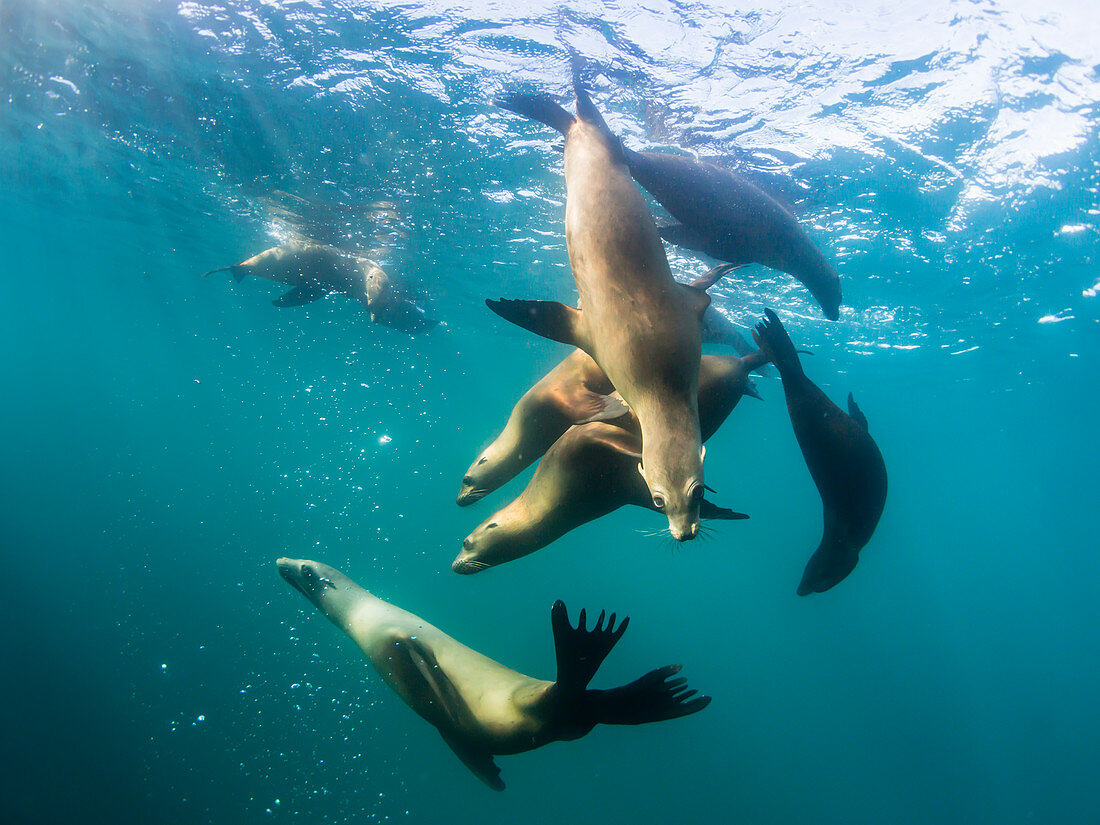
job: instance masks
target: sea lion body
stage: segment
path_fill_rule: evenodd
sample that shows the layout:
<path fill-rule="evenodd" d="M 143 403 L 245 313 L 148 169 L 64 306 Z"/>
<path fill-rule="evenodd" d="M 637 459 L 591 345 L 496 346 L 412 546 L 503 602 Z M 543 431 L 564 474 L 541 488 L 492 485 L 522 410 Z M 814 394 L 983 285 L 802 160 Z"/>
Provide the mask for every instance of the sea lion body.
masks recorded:
<path fill-rule="evenodd" d="M 632 415 L 609 422 L 597 422 L 573 426 L 550 447 L 521 496 L 481 523 L 463 542 L 463 548 L 451 565 L 455 573 L 471 574 L 528 555 L 552 543 L 569 531 L 629 504 L 656 511 L 643 478 L 635 471 L 641 448 L 640 426 Z M 746 358 L 707 355 L 701 356 L 699 402 L 701 437 L 706 440 L 717 431 L 744 394 L 751 390 L 748 373 L 762 364 L 765 356 L 758 352 Z M 735 519 L 748 517 L 714 505 L 704 499 L 700 506 L 702 519 Z"/>
<path fill-rule="evenodd" d="M 766 320 L 757 326 L 755 336 L 762 349 L 771 359 L 780 373 L 792 426 L 812 478 L 821 496 L 823 508 L 823 538 L 807 565 L 797 592 L 801 595 L 828 590 L 846 577 L 856 566 L 860 551 L 870 540 L 883 511 L 887 492 L 887 473 L 881 453 L 868 431 L 867 420 L 849 394 L 849 413 L 842 411 L 805 375 L 791 340 L 774 312 L 766 309 Z"/>
<path fill-rule="evenodd" d="M 574 118 L 546 97 L 515 95 L 498 100 L 498 105 L 543 121 L 565 133 L 566 239 L 571 266 L 580 297 L 581 310 L 549 302 L 515 301 L 486 302 L 495 312 L 524 327 L 557 340 L 577 345 L 591 355 L 636 415 L 642 431 L 642 473 L 655 504 L 667 515 L 672 536 L 681 541 L 694 538 L 699 528 L 699 505 L 703 492 L 703 452 L 699 432 L 697 398 L 702 318 L 711 300 L 705 291 L 677 283 L 672 276 L 653 216 L 630 175 L 619 142 L 613 138 L 575 76 L 578 116 Z"/>
<path fill-rule="evenodd" d="M 435 726 L 458 757 L 489 786 L 500 791 L 504 786 L 492 756 L 523 752 L 557 740 L 571 740 L 587 734 L 597 723 L 632 724 L 673 718 L 702 710 L 710 699 L 683 692 L 684 680 L 666 681 L 679 670 L 678 665 L 655 670 L 630 685 L 607 691 L 588 690 L 586 685 L 627 626 L 626 621 L 616 630 L 614 615 L 604 630 L 603 615 L 591 631 L 584 628 L 584 611 L 578 629 L 570 627 L 562 602 L 556 603 L 552 615 L 558 662 L 558 679 L 554 682 L 527 677 L 464 645 L 417 616 L 376 597 L 335 569 L 312 560 L 278 559 L 279 573 L 357 644 L 388 685 L 420 716 Z"/>
<path fill-rule="evenodd" d="M 793 275 L 809 289 L 828 318 L 837 320 L 842 297 L 838 276 L 791 212 L 754 184 L 716 165 L 673 154 L 624 150 L 631 174 L 680 224 L 661 229 L 661 236 L 671 242 L 735 264 L 758 263 Z"/>
<path fill-rule="evenodd" d="M 542 455 L 573 424 L 617 417 L 628 412 L 624 404 L 609 396 L 615 389 L 590 355 L 578 349 L 568 356 L 523 395 L 513 408 L 505 428 L 471 465 L 464 476 L 457 502 L 461 507 L 471 504 L 509 481 Z"/>
<path fill-rule="evenodd" d="M 326 245 L 301 242 L 290 242 L 264 251 L 240 263 L 205 274 L 228 270 L 238 282 L 251 275 L 292 287 L 291 291 L 272 302 L 277 308 L 309 304 L 332 293 L 342 293 L 359 302 L 367 309 L 373 321 L 411 333 L 435 325 L 394 280 L 373 261 L 365 256 Z"/>

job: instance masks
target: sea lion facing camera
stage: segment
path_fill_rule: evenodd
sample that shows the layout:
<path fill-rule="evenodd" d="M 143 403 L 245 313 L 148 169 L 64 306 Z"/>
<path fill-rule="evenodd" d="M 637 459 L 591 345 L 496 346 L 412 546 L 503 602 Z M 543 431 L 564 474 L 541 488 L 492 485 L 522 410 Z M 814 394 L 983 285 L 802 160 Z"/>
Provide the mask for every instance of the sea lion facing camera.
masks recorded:
<path fill-rule="evenodd" d="M 580 525 L 609 514 L 627 504 L 655 510 L 650 494 L 635 469 L 641 448 L 639 426 L 632 416 L 609 422 L 596 422 L 572 427 L 548 450 L 525 489 L 515 500 L 482 522 L 463 542 L 462 549 L 452 563 L 453 571 L 470 575 L 538 551 Z M 719 428 L 744 394 L 754 394 L 747 374 L 761 365 L 766 357 L 760 351 L 746 358 L 706 355 L 702 356 L 698 405 L 702 439 L 707 440 Z M 743 519 L 749 516 L 716 506 L 703 498 L 699 514 L 706 519 Z"/>
<path fill-rule="evenodd" d="M 315 561 L 280 558 L 277 563 L 280 574 L 358 645 L 388 685 L 420 716 L 435 726 L 459 759 L 491 789 L 505 789 L 493 756 L 524 752 L 554 741 L 579 739 L 598 724 L 637 724 L 667 720 L 699 712 L 711 699 L 686 688 L 686 678 L 671 679 L 681 668 L 677 665 L 656 669 L 630 684 L 610 690 L 592 690 L 587 687 L 602 662 L 626 630 L 629 618 L 616 625 L 615 613 L 604 626 L 603 612 L 590 630 L 583 609 L 577 627 L 572 628 L 563 602 L 555 602 L 551 614 L 557 662 L 557 681 L 540 680 L 520 674 L 460 643 L 420 618 L 378 598 L 335 569 Z"/>
<path fill-rule="evenodd" d="M 435 325 L 397 283 L 373 261 L 363 255 L 320 244 L 300 242 L 290 242 L 264 251 L 238 264 L 209 271 L 202 277 L 228 270 L 238 282 L 251 275 L 291 286 L 291 290 L 271 303 L 278 307 L 289 307 L 307 304 L 333 293 L 343 293 L 358 301 L 369 311 L 372 321 L 410 333 L 429 328 Z"/>
<path fill-rule="evenodd" d="M 623 148 L 631 174 L 680 224 L 660 229 L 661 237 L 668 241 L 736 264 L 757 263 L 791 274 L 806 286 L 818 302 L 827 318 L 837 320 L 842 297 L 838 276 L 790 211 L 755 185 L 716 165 L 681 156 L 654 152 L 637 152 Z"/>
<path fill-rule="evenodd" d="M 763 352 L 771 359 L 780 373 L 793 429 L 811 475 L 822 499 L 824 528 L 820 544 L 807 565 L 797 592 L 801 595 L 828 590 L 844 579 L 856 566 L 861 548 L 870 540 L 884 508 L 887 490 L 887 473 L 881 453 L 868 431 L 867 421 L 849 393 L 847 414 L 838 408 L 803 372 L 797 353 L 784 327 L 774 312 L 768 309 L 765 318 L 756 328 L 754 335 Z"/>
<path fill-rule="evenodd" d="M 697 395 L 702 319 L 711 300 L 704 290 L 683 285 L 674 281 L 652 214 L 630 175 L 620 142 L 614 138 L 589 98 L 575 67 L 574 80 L 578 115 L 573 117 L 548 96 L 512 95 L 496 100 L 498 105 L 548 124 L 565 135 L 566 241 L 582 310 L 549 301 L 486 301 L 495 313 L 529 330 L 588 351 L 636 415 L 642 431 L 642 460 L 639 466 L 655 507 L 666 514 L 672 536 L 681 542 L 695 538 L 699 527 L 699 507 L 704 493 L 703 450 L 699 434 Z"/>

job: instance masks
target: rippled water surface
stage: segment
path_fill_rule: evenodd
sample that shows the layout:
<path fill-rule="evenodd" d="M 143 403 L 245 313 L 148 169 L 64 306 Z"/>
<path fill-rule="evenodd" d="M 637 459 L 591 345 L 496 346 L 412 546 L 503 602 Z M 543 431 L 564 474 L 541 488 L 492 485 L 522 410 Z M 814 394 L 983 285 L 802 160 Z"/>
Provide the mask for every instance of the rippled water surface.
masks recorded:
<path fill-rule="evenodd" d="M 1087 2 L 767 3 L 598 3 L 80 2 L 0 0 L 0 387 L 0 512 L 6 591 L 2 797 L 5 822 L 448 822 L 1045 823 L 1091 821 L 1099 807 L 1100 592 L 1096 556 L 1100 315 L 1100 17 Z M 790 207 L 840 274 L 846 302 L 839 322 L 827 321 L 797 281 L 757 265 L 735 272 L 711 291 L 718 309 L 743 328 L 774 306 L 808 356 L 805 369 L 837 401 L 854 392 L 891 472 L 888 508 L 855 573 L 829 593 L 800 599 L 794 589 L 821 530 L 820 502 L 792 435 L 778 379 L 757 379 L 764 402 L 745 401 L 707 447 L 707 479 L 719 503 L 751 514 L 683 547 L 656 536 L 663 519 L 631 507 L 575 531 L 536 555 L 469 578 L 449 571 L 463 536 L 525 486 L 526 475 L 469 510 L 453 505 L 463 470 L 503 424 L 515 399 L 568 351 L 503 323 L 483 307 L 486 296 L 574 300 L 563 230 L 564 179 L 553 133 L 492 106 L 501 91 L 549 91 L 570 104 L 569 53 L 585 55 L 594 99 L 629 147 L 687 153 L 735 170 Z M 371 671 L 361 654 L 275 573 L 279 555 L 319 558 L 497 660 L 540 678 L 554 674 L 548 611 L 554 600 L 632 615 L 631 628 L 594 683 L 607 688 L 671 661 L 715 701 L 702 714 L 659 725 L 599 728 L 586 738 L 499 760 L 508 792 L 488 792 Z M 301 235 L 365 252 L 412 285 L 439 327 L 415 338 L 376 324 L 342 295 L 299 308 L 272 308 L 277 285 L 204 273 Z M 686 281 L 714 261 L 670 246 L 672 269 Z"/>

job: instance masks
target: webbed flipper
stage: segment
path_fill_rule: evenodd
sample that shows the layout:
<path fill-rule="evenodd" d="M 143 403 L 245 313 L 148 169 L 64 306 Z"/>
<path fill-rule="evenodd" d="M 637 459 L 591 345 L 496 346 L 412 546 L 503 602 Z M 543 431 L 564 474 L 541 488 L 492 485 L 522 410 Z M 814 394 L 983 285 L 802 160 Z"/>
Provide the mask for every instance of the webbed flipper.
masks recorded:
<path fill-rule="evenodd" d="M 803 373 L 796 349 L 782 323 L 774 311 L 765 308 L 765 318 L 754 328 L 753 337 L 766 358 L 776 365 L 782 378 L 797 376 Z"/>
<path fill-rule="evenodd" d="M 489 787 L 496 791 L 505 791 L 505 784 L 500 776 L 501 770 L 496 764 L 491 753 L 474 747 L 447 733 L 441 732 L 444 740 L 465 766 Z"/>
<path fill-rule="evenodd" d="M 315 283 L 307 283 L 294 288 L 282 296 L 272 301 L 273 305 L 280 308 L 304 305 L 315 301 L 326 296 L 330 290 L 322 285 Z"/>
<path fill-rule="evenodd" d="M 660 238 L 674 245 L 700 252 L 706 252 L 707 240 L 699 233 L 682 224 L 672 224 L 658 227 Z"/>
<path fill-rule="evenodd" d="M 567 111 L 553 98 L 546 94 L 506 94 L 494 98 L 493 102 L 496 106 L 516 113 L 540 122 L 551 127 L 563 134 L 567 134 L 575 119 L 571 114 Z"/>
<path fill-rule="evenodd" d="M 569 621 L 566 607 L 560 599 L 553 606 L 551 615 L 557 663 L 556 687 L 567 695 L 575 695 L 584 691 L 599 667 L 626 630 L 629 622 L 629 617 L 623 619 L 619 627 L 615 627 L 616 615 L 612 613 L 605 628 L 604 623 L 605 614 L 603 610 L 592 630 L 586 629 L 586 614 L 583 608 L 580 613 L 577 627 L 573 628 Z"/>
<path fill-rule="evenodd" d="M 714 520 L 742 520 L 750 518 L 747 514 L 733 511 L 714 504 L 706 499 L 703 499 L 700 503 L 700 518 Z"/>
<path fill-rule="evenodd" d="M 213 274 L 227 271 L 231 273 L 235 281 L 239 282 L 247 276 L 247 271 L 244 266 L 237 264 L 218 268 L 203 273 L 202 277 L 205 278 Z"/>
<path fill-rule="evenodd" d="M 582 314 L 580 310 L 558 302 L 502 299 L 495 301 L 487 298 L 485 303 L 492 311 L 506 320 L 537 334 L 555 341 L 584 348 L 581 343 L 583 337 L 580 333 Z"/>
<path fill-rule="evenodd" d="M 720 279 L 729 272 L 736 269 L 742 268 L 743 265 L 726 263 L 715 267 L 689 284 L 693 288 L 705 291 L 715 284 Z"/>
<path fill-rule="evenodd" d="M 610 421 L 624 416 L 630 413 L 630 408 L 617 392 L 606 395 L 593 392 L 583 387 L 577 387 L 575 392 L 570 393 L 565 409 L 570 416 L 573 424 L 582 424 L 600 421 Z"/>
<path fill-rule="evenodd" d="M 849 414 L 865 431 L 869 431 L 867 419 L 854 400 L 853 394 L 849 393 L 848 400 L 848 406 Z"/>
<path fill-rule="evenodd" d="M 585 701 L 591 720 L 606 724 L 633 725 L 666 720 L 688 715 L 700 711 L 710 703 L 711 696 L 696 696 L 697 690 L 688 690 L 686 678 L 668 679 L 680 671 L 681 665 L 670 665 L 650 672 L 632 683 L 610 690 L 589 690 L 585 692 Z"/>

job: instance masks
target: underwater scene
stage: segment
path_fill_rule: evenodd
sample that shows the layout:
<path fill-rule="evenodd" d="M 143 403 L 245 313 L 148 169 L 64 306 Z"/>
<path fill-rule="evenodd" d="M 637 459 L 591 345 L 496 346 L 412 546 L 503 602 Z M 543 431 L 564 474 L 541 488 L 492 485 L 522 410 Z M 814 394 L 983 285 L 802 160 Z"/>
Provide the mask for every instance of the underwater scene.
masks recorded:
<path fill-rule="evenodd" d="M 990 824 L 1093 822 L 1100 807 L 1100 580 L 1096 537 L 1100 484 L 1100 14 L 1085 0 L 933 0 L 929 2 L 520 2 L 0 0 L 0 525 L 6 613 L 1 623 L 2 823 L 515 823 Z"/>

